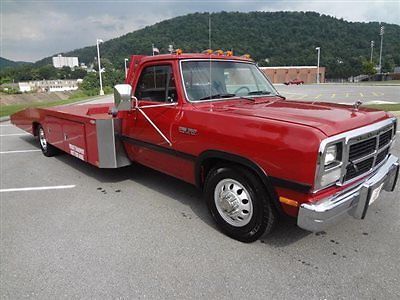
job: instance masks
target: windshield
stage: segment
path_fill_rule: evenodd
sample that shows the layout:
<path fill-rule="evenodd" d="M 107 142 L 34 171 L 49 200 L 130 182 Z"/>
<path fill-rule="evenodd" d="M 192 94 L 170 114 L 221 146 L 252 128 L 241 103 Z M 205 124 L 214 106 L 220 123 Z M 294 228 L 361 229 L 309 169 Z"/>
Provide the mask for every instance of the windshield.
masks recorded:
<path fill-rule="evenodd" d="M 258 95 L 277 95 L 276 91 L 261 72 L 254 64 L 242 62 L 228 61 L 211 61 L 183 61 L 182 66 L 183 80 L 188 100 L 193 101 L 199 101 L 211 99 L 215 99 L 237 97 L 244 97 Z"/>

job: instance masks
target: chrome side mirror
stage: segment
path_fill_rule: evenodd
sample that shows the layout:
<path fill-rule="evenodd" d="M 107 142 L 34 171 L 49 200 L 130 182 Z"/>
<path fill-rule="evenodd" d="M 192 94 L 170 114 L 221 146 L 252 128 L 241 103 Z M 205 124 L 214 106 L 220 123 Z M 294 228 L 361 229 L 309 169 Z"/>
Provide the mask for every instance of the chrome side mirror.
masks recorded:
<path fill-rule="evenodd" d="M 118 111 L 122 111 L 131 110 L 132 108 L 131 101 L 132 103 L 132 89 L 131 85 L 127 84 L 119 84 L 114 86 L 114 99 L 115 107 Z"/>

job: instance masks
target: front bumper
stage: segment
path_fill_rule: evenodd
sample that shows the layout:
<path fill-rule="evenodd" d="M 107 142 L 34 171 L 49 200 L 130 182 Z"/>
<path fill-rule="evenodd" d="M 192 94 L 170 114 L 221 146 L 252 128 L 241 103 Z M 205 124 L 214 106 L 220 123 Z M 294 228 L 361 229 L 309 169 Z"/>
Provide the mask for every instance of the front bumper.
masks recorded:
<path fill-rule="evenodd" d="M 342 218 L 348 215 L 352 216 L 357 219 L 363 219 L 371 202 L 375 200 L 381 189 L 388 191 L 393 191 L 395 187 L 399 172 L 399 159 L 391 154 L 384 164 L 374 173 L 355 186 L 340 192 L 336 194 L 313 203 L 305 203 L 300 206 L 297 222 L 298 226 L 309 231 L 318 232 L 323 230 L 331 225 L 336 223 Z"/>

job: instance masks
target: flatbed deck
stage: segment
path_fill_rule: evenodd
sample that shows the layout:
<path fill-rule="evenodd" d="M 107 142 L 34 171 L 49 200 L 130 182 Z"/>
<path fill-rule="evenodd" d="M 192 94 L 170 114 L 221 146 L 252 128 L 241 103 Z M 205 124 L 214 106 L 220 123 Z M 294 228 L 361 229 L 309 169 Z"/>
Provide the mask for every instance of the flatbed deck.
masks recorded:
<path fill-rule="evenodd" d="M 109 112 L 113 104 L 109 103 L 106 104 L 93 104 L 77 105 L 59 106 L 47 108 L 30 108 L 14 114 L 11 118 L 11 122 L 18 127 L 37 137 L 38 126 L 45 128 L 46 134 L 46 138 L 51 145 L 89 163 L 101 168 L 114 168 L 129 165 L 130 161 L 126 156 L 123 147 L 116 134 L 120 129 L 120 120 L 117 118 L 113 118 Z"/>

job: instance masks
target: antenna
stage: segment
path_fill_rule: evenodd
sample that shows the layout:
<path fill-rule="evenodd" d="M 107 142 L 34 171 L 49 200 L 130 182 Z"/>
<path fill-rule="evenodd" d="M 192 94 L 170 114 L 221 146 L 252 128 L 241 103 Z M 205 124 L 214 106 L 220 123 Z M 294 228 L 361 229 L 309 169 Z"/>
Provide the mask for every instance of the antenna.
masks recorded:
<path fill-rule="evenodd" d="M 211 64 L 211 53 L 209 55 L 209 82 L 210 80 L 209 88 L 209 92 L 210 98 L 211 100 L 212 92 L 212 81 Z M 211 16 L 210 12 L 209 11 L 208 17 L 209 35 L 209 48 L 211 52 Z"/>
<path fill-rule="evenodd" d="M 209 27 L 209 49 L 211 49 L 211 14 L 209 13 L 208 25 Z"/>

